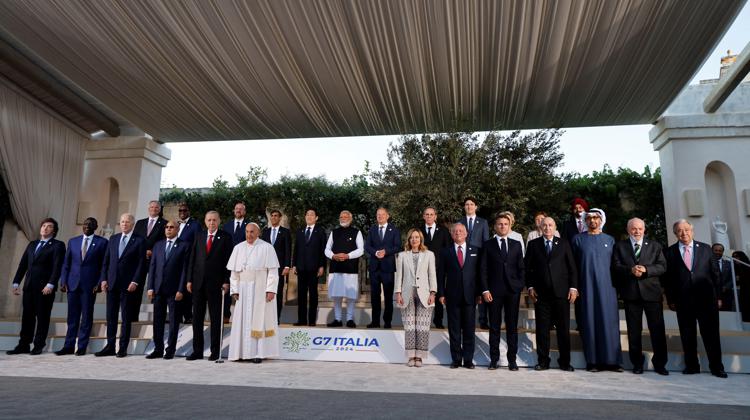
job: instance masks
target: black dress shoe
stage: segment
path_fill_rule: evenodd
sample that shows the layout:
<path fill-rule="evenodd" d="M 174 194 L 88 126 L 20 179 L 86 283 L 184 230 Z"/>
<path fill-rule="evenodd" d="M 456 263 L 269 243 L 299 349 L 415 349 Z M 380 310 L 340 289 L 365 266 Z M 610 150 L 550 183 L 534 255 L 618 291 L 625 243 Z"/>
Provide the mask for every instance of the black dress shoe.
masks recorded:
<path fill-rule="evenodd" d="M 700 369 L 698 368 L 685 368 L 682 372 L 682 373 L 687 375 L 694 374 L 698 374 L 700 373 Z"/>
<path fill-rule="evenodd" d="M 534 370 L 537 371 L 542 371 L 550 369 L 548 365 L 541 364 L 537 364 L 534 366 Z"/>
<path fill-rule="evenodd" d="M 335 320 L 327 324 L 327 327 L 342 327 L 343 325 L 343 323 L 339 320 Z"/>
<path fill-rule="evenodd" d="M 64 347 L 59 350 L 55 352 L 54 351 L 55 355 L 60 356 L 67 355 L 71 355 L 75 353 L 75 350 L 72 348 L 66 348 Z"/>
<path fill-rule="evenodd" d="M 489 325 L 486 323 L 481 323 L 480 325 L 480 329 L 485 330 L 489 330 Z"/>
<path fill-rule="evenodd" d="M 382 328 L 387 329 L 391 329 L 391 324 L 390 322 L 388 323 L 384 323 L 384 327 Z"/>
<path fill-rule="evenodd" d="M 472 362 L 468 362 L 470 363 L 464 363 L 463 366 L 468 369 L 475 369 L 475 364 Z"/>
<path fill-rule="evenodd" d="M 586 371 L 594 373 L 599 372 L 600 372 L 600 370 L 597 365 L 589 364 L 586 366 Z"/>
<path fill-rule="evenodd" d="M 442 323 L 435 323 L 434 327 L 437 329 L 443 329 L 445 328 Z"/>
<path fill-rule="evenodd" d="M 86 355 L 86 349 L 84 348 L 82 349 L 78 349 L 75 353 L 76 356 L 82 356 Z"/>
<path fill-rule="evenodd" d="M 121 350 L 117 352 L 116 355 L 117 358 L 122 358 L 127 357 L 127 352 L 125 350 Z"/>
<path fill-rule="evenodd" d="M 7 355 L 13 355 L 30 353 L 30 348 L 28 347 L 16 346 L 15 348 L 6 352 Z"/>
<path fill-rule="evenodd" d="M 163 357 L 166 360 L 170 360 L 174 358 L 174 352 L 166 352 Z"/>
<path fill-rule="evenodd" d="M 655 368 L 654 371 L 660 375 L 664 376 L 668 376 L 669 375 L 669 371 L 662 367 L 663 368 Z"/>
<path fill-rule="evenodd" d="M 575 370 L 575 368 L 573 366 L 569 365 L 565 366 L 561 366 L 560 369 L 567 372 L 574 372 Z"/>
<path fill-rule="evenodd" d="M 219 359 L 219 354 L 213 354 L 213 353 L 209 356 L 208 360 L 211 361 L 215 361 Z"/>
<path fill-rule="evenodd" d="M 186 357 L 187 362 L 188 361 L 192 361 L 196 360 L 203 359 L 203 355 L 202 354 L 198 354 L 194 352 Z"/>
<path fill-rule="evenodd" d="M 633 374 L 643 374 L 643 372 L 644 372 L 642 367 L 634 367 L 632 370 Z"/>
<path fill-rule="evenodd" d="M 317 326 L 316 325 L 316 322 L 308 322 L 308 324 L 306 325 L 313 327 Z"/>
<path fill-rule="evenodd" d="M 491 361 L 489 365 L 488 370 L 494 370 L 498 369 L 498 362 L 494 361 Z"/>
<path fill-rule="evenodd" d="M 39 346 L 35 346 L 30 352 L 29 354 L 32 355 L 41 355 L 43 351 L 44 347 Z"/>
<path fill-rule="evenodd" d="M 714 370 L 710 373 L 714 376 L 720 378 L 726 378 L 728 377 L 727 373 L 723 370 Z"/>
<path fill-rule="evenodd" d="M 461 365 L 461 363 L 455 361 L 451 363 L 450 368 L 453 369 L 459 368 Z"/>
<path fill-rule="evenodd" d="M 349 328 L 356 328 L 356 325 L 354 321 L 352 320 L 348 320 L 346 324 L 346 327 Z"/>
<path fill-rule="evenodd" d="M 611 365 L 608 370 L 615 372 L 620 372 L 618 373 L 624 372 L 624 368 L 618 365 Z M 641 371 L 642 373 L 642 368 Z"/>
<path fill-rule="evenodd" d="M 95 357 L 115 356 L 115 350 L 107 347 L 105 347 L 100 351 L 95 353 Z"/>
<path fill-rule="evenodd" d="M 518 369 L 519 369 L 517 364 L 514 360 L 513 362 L 509 362 L 509 363 L 508 369 L 511 371 L 518 371 Z"/>
<path fill-rule="evenodd" d="M 375 322 L 368 324 L 366 327 L 369 329 L 380 328 L 380 324 L 378 323 L 373 323 Z"/>
<path fill-rule="evenodd" d="M 262 363 L 262 359 L 260 358 L 254 358 L 253 360 L 252 358 L 252 363 L 257 364 L 258 364 Z"/>
<path fill-rule="evenodd" d="M 308 324 L 305 322 L 296 322 L 292 325 L 295 326 L 305 326 Z"/>
<path fill-rule="evenodd" d="M 146 356 L 145 358 L 148 359 L 152 359 L 161 358 L 164 356 L 163 352 L 161 352 L 153 351 L 153 352 Z"/>

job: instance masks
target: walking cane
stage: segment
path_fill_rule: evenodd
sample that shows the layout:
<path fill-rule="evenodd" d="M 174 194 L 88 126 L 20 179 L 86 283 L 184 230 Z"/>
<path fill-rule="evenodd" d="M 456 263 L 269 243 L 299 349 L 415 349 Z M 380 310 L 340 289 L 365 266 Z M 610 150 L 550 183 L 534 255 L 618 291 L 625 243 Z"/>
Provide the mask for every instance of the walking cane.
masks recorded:
<path fill-rule="evenodd" d="M 223 316 L 224 312 L 224 304 L 225 290 L 222 286 L 221 292 L 222 290 L 221 309 L 220 315 L 219 317 L 221 321 L 220 338 L 220 342 L 219 357 L 215 363 L 224 363 L 223 358 L 222 360 L 223 354 L 223 338 L 224 320 Z"/>

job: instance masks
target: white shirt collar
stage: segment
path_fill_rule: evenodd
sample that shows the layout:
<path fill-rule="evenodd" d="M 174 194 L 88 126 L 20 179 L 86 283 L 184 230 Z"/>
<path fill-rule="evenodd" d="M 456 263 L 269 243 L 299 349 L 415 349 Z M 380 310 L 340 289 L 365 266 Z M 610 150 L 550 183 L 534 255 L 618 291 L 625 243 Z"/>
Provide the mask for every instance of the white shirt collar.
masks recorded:
<path fill-rule="evenodd" d="M 244 219 L 234 219 L 234 224 L 236 225 L 238 223 L 242 224 L 243 222 L 244 224 Z"/>
<path fill-rule="evenodd" d="M 631 246 L 634 247 L 636 243 L 642 246 L 644 238 L 642 236 L 640 241 L 636 241 L 634 237 L 630 236 L 629 237 L 631 244 Z"/>
<path fill-rule="evenodd" d="M 691 249 L 694 245 L 694 243 L 692 240 L 690 243 L 686 245 L 681 242 L 679 242 L 679 247 L 681 251 L 684 251 L 685 247 L 690 247 Z"/>
<path fill-rule="evenodd" d="M 426 229 L 431 228 L 435 229 L 436 225 L 437 224 L 429 225 L 425 224 L 425 229 L 428 230 Z"/>
<path fill-rule="evenodd" d="M 82 238 L 85 242 L 86 239 L 88 239 L 90 243 L 95 234 L 88 235 L 82 234 Z"/>
<path fill-rule="evenodd" d="M 466 242 L 465 241 L 462 245 L 461 243 L 460 245 L 454 242 L 454 249 L 457 253 L 459 246 L 462 247 L 463 252 L 465 252 L 468 246 Z"/>
<path fill-rule="evenodd" d="M 379 229 L 385 229 L 387 226 L 387 222 L 386 224 L 380 225 L 379 224 Z"/>
<path fill-rule="evenodd" d="M 207 236 L 211 236 L 211 235 L 215 236 L 218 231 L 219 230 L 217 230 L 212 232 L 210 231 L 207 232 Z"/>
<path fill-rule="evenodd" d="M 307 225 L 306 229 L 308 228 L 312 230 L 314 230 L 315 224 L 311 224 L 313 225 Z"/>

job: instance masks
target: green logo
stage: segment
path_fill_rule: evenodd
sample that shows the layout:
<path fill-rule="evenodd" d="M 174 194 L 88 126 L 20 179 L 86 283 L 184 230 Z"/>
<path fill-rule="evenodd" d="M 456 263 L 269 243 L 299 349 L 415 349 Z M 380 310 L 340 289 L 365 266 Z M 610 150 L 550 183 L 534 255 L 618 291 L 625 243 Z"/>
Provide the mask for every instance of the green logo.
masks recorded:
<path fill-rule="evenodd" d="M 288 351 L 294 353 L 298 353 L 304 348 L 308 347 L 310 344 L 310 337 L 307 332 L 301 331 L 295 331 L 285 337 L 284 341 L 282 345 Z"/>

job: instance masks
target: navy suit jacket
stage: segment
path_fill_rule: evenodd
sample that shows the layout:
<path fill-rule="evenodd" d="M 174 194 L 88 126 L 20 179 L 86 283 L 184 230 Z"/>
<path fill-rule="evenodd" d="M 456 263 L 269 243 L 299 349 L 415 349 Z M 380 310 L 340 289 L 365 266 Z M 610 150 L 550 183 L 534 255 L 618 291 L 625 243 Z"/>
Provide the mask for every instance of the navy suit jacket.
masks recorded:
<path fill-rule="evenodd" d="M 152 250 L 156 242 L 166 237 L 165 236 L 165 231 L 164 227 L 167 221 L 161 217 L 157 217 L 153 228 L 150 235 L 148 235 L 148 224 L 149 218 L 140 219 L 136 223 L 132 232 L 145 239 L 146 246 L 145 250 Z"/>
<path fill-rule="evenodd" d="M 152 256 L 149 267 L 148 276 L 148 286 L 147 290 L 152 290 L 157 294 L 170 296 L 174 296 L 178 291 L 183 292 L 185 288 L 186 269 L 188 262 L 192 243 L 188 243 L 176 238 L 168 258 L 166 255 L 166 247 L 167 239 L 163 239 L 155 244 L 152 250 Z"/>
<path fill-rule="evenodd" d="M 669 303 L 678 305 L 678 311 L 680 306 L 692 306 L 698 303 L 713 305 L 721 296 L 721 286 L 719 280 L 718 264 L 711 250 L 711 246 L 701 242 L 693 241 L 692 267 L 688 269 L 684 263 L 679 248 L 679 242 L 672 245 L 666 250 L 667 270 L 664 279 L 665 294 Z"/>
<path fill-rule="evenodd" d="M 544 236 L 532 240 L 528 244 L 524 264 L 527 287 L 534 288 L 537 294 L 544 296 L 548 294 L 559 299 L 566 299 L 570 288 L 578 289 L 578 272 L 571 245 L 564 239 L 553 237 L 551 254 L 547 255 Z"/>
<path fill-rule="evenodd" d="M 201 231 L 201 223 L 194 218 L 190 217 L 187 220 L 183 229 L 181 233 L 178 234 L 178 238 L 186 244 L 192 244 L 194 240 L 196 234 Z"/>
<path fill-rule="evenodd" d="M 311 233 L 309 243 L 305 239 L 305 233 L 307 225 L 297 231 L 295 241 L 295 245 L 292 259 L 292 263 L 297 271 L 316 271 L 320 268 L 326 266 L 326 258 L 324 253 L 327 241 L 327 236 L 325 230 L 320 225 L 316 224 Z"/>
<path fill-rule="evenodd" d="M 19 264 L 16 274 L 13 280 L 13 284 L 20 284 L 25 276 L 26 280 L 23 286 L 24 291 L 34 290 L 35 291 L 40 291 L 48 284 L 52 284 L 55 290 L 57 287 L 65 252 L 65 246 L 63 242 L 52 238 L 43 246 L 37 251 L 36 250 L 39 240 L 32 241 L 28 244 Z"/>
<path fill-rule="evenodd" d="M 480 293 L 489 290 L 493 296 L 500 296 L 516 294 L 521 292 L 525 284 L 525 271 L 522 247 L 519 241 L 507 238 L 507 256 L 503 259 L 497 239 L 494 237 L 485 242 L 481 250 L 480 265 Z"/>
<path fill-rule="evenodd" d="M 69 241 L 62 267 L 62 271 L 60 279 L 61 286 L 66 286 L 69 291 L 76 291 L 79 287 L 88 292 L 92 292 L 97 285 L 100 279 L 103 263 L 107 248 L 108 240 L 98 235 L 93 235 L 87 251 L 85 259 L 81 261 L 81 250 L 83 242 L 83 235 L 72 238 Z"/>
<path fill-rule="evenodd" d="M 232 239 L 232 245 L 234 246 L 246 240 L 246 234 L 245 230 L 248 222 L 244 219 L 239 229 L 235 230 L 235 220 L 233 219 L 224 224 L 221 229 L 228 233 Z"/>
<path fill-rule="evenodd" d="M 483 244 L 490 238 L 488 222 L 484 219 L 475 215 L 474 218 L 474 227 L 469 235 L 468 219 L 466 216 L 462 217 L 458 222 L 466 226 L 468 236 L 466 240 L 470 245 L 476 248 L 481 248 Z"/>
<path fill-rule="evenodd" d="M 272 244 L 275 250 L 281 269 L 287 267 L 291 267 L 291 259 L 292 239 L 290 230 L 279 225 L 275 243 Z M 271 227 L 265 227 L 261 234 L 261 239 L 271 244 Z"/>
<path fill-rule="evenodd" d="M 396 270 L 395 257 L 402 249 L 401 239 L 399 230 L 392 224 L 388 223 L 385 228 L 383 240 L 380 239 L 379 228 L 378 224 L 371 226 L 364 244 L 364 249 L 369 255 L 369 270 L 372 272 L 378 271 L 386 273 L 395 273 Z M 381 260 L 375 256 L 376 251 L 385 249 L 385 256 Z"/>
<path fill-rule="evenodd" d="M 107 281 L 110 291 L 116 291 L 126 289 L 132 281 L 142 286 L 142 282 L 144 278 L 143 273 L 146 268 L 145 258 L 146 244 L 145 239 L 131 232 L 131 235 L 121 257 L 118 257 L 119 247 L 123 233 L 112 235 L 107 245 L 100 282 Z"/>
<path fill-rule="evenodd" d="M 479 262 L 479 249 L 465 243 L 464 264 L 462 268 L 459 264 L 454 244 L 452 243 L 441 251 L 441 255 L 440 262 L 437 269 L 438 287 L 438 296 L 445 297 L 447 305 L 475 304 L 476 298 L 479 294 L 477 283 L 477 278 Z"/>

